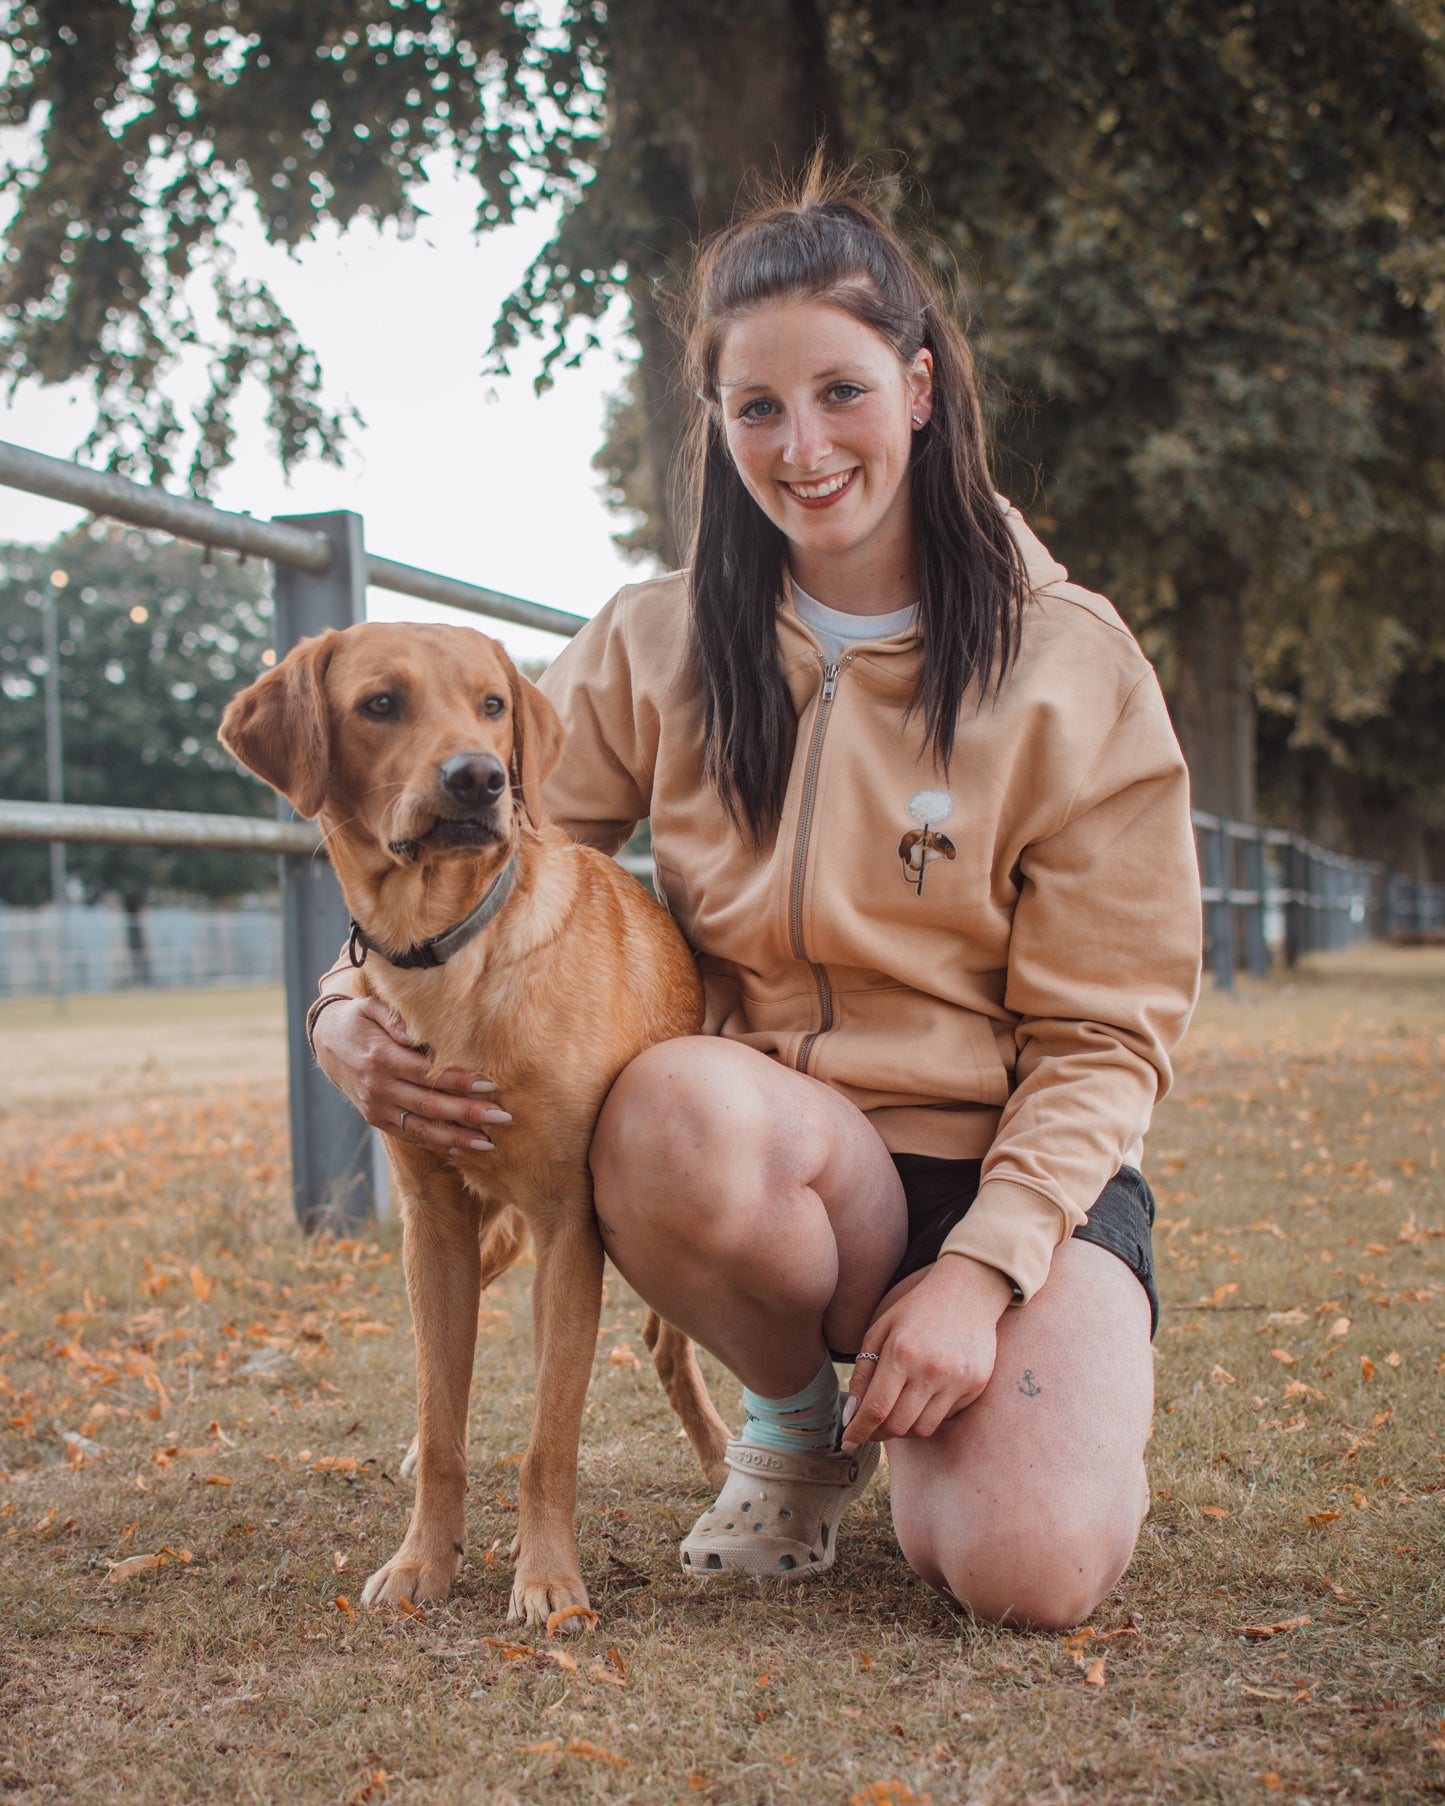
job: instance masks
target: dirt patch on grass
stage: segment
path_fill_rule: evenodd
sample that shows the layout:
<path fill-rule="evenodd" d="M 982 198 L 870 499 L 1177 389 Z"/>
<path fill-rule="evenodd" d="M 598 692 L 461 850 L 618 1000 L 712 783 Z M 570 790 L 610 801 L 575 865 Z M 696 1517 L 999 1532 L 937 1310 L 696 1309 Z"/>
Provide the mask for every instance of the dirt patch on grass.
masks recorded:
<path fill-rule="evenodd" d="M 675 1544 L 707 1497 L 646 1367 L 637 1302 L 611 1277 L 584 1433 L 579 1534 L 599 1628 L 566 1646 L 505 1626 L 517 1474 L 531 1389 L 528 1266 L 484 1298 L 472 1430 L 469 1560 L 453 1600 L 420 1616 L 362 1611 L 360 1584 L 401 1538 L 411 1501 L 396 1469 L 412 1427 L 411 1351 L 396 1237 L 307 1246 L 290 1223 L 278 1011 L 261 1080 L 207 1090 L 191 1060 L 169 1088 L 142 1072 L 105 1122 L 69 1114 L 73 1066 L 124 1068 L 135 1021 L 36 1025 L 59 1075 L 0 1121 L 0 1551 L 0 1790 L 18 1801 L 556 1802 L 894 1803 L 1421 1802 L 1445 1795 L 1441 1394 L 1445 1320 L 1445 1191 L 1440 1168 L 1445 963 L 1434 949 L 1321 960 L 1292 978 L 1209 999 L 1150 1144 L 1162 1296 L 1152 1513 L 1130 1573 L 1084 1634 L 1029 1636 L 975 1624 L 926 1592 L 903 1565 L 888 1525 L 886 1474 L 849 1514 L 837 1568 L 812 1590 L 698 1589 L 679 1572 Z M 39 1076 L 42 1059 L 11 1050 L 11 1071 Z M 720 1405 L 735 1416 L 736 1388 L 713 1370 Z M 201 1039 L 213 1041 L 215 999 L 205 1000 Z"/>

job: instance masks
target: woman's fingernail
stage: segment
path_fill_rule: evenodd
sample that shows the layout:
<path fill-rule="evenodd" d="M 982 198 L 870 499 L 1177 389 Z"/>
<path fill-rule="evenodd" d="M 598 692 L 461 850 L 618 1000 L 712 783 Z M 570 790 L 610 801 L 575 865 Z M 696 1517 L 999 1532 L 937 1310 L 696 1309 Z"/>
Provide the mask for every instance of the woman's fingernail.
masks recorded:
<path fill-rule="evenodd" d="M 483 1151 L 494 1151 L 494 1144 L 486 1139 L 477 1138 L 469 1141 L 468 1145 L 473 1149 Z"/>
<path fill-rule="evenodd" d="M 490 1107 L 483 1112 L 482 1120 L 487 1123 L 511 1123 L 512 1117 L 504 1110 L 497 1107 Z"/>
<path fill-rule="evenodd" d="M 841 1427 L 846 1429 L 856 1414 L 859 1404 L 858 1397 L 850 1395 L 843 1402 L 841 1417 Z"/>
<path fill-rule="evenodd" d="M 471 1092 L 479 1094 L 493 1093 L 497 1088 L 495 1082 L 484 1080 L 474 1080 L 471 1085 Z"/>

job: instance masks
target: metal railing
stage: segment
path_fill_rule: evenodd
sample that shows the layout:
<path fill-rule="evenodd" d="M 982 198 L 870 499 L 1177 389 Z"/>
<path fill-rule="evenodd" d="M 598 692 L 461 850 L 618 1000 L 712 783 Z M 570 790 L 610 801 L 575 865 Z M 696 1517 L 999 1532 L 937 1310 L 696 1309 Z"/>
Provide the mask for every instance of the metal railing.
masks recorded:
<path fill-rule="evenodd" d="M 1445 886 L 1392 875 L 1382 862 L 1361 861 L 1340 855 L 1293 832 L 1243 824 L 1197 810 L 1193 814 L 1206 932 L 1206 961 L 1220 989 L 1230 989 L 1240 965 L 1255 975 L 1268 971 L 1274 952 L 1288 965 L 1310 952 L 1340 949 L 1363 940 L 1438 934 L 1445 930 Z"/>

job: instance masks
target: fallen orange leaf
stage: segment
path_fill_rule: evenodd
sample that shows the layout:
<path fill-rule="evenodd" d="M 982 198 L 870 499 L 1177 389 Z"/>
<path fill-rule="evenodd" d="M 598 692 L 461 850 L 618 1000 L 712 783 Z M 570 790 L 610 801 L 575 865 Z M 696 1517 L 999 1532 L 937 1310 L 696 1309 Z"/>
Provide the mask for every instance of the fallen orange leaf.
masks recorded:
<path fill-rule="evenodd" d="M 321 1470 L 343 1472 L 354 1472 L 359 1470 L 360 1464 L 356 1458 L 348 1456 L 329 1456 L 316 1459 L 312 1464 L 314 1470 Z"/>
<path fill-rule="evenodd" d="M 1203 1515 L 1207 1515 L 1218 1519 L 1222 1519 L 1226 1518 L 1230 1515 L 1226 1509 L 1216 1506 L 1204 1506 L 1201 1509 Z"/>
<path fill-rule="evenodd" d="M 608 1661 L 613 1664 L 621 1676 L 625 1678 L 628 1672 L 626 1664 L 619 1650 L 615 1647 L 610 1647 L 606 1652 Z"/>
<path fill-rule="evenodd" d="M 1312 1622 L 1308 1614 L 1298 1617 L 1269 1624 L 1247 1625 L 1239 1627 L 1242 1634 L 1259 1639 L 1269 1638 L 1281 1632 L 1305 1626 Z"/>
<path fill-rule="evenodd" d="M 354 1615 L 348 1599 L 345 1595 L 338 1595 L 333 1602 L 335 1609 L 349 1617 Z"/>
<path fill-rule="evenodd" d="M 588 1619 L 588 1628 L 594 1628 L 598 1621 L 597 1614 L 586 1606 L 570 1606 L 549 1614 L 546 1627 L 548 1637 L 555 1636 L 559 1627 L 569 1619 L 580 1618 Z"/>
<path fill-rule="evenodd" d="M 1315 1513 L 1306 1513 L 1306 1522 L 1313 1527 L 1323 1527 L 1336 1520 L 1342 1515 L 1337 1511 L 1323 1511 Z"/>
<path fill-rule="evenodd" d="M 898 1778 L 874 1782 L 850 1795 L 850 1806 L 930 1806 L 931 1794 L 915 1794 L 907 1784 Z"/>
<path fill-rule="evenodd" d="M 595 1683 L 606 1684 L 622 1690 L 626 1684 L 623 1676 L 599 1662 L 591 1664 L 586 1671 L 586 1678 Z"/>
<path fill-rule="evenodd" d="M 1385 1363 L 1392 1368 L 1398 1368 L 1402 1363 L 1402 1358 L 1399 1353 L 1395 1351 L 1391 1351 L 1385 1357 Z"/>
<path fill-rule="evenodd" d="M 628 1765 L 625 1759 L 613 1751 L 580 1738 L 569 1739 L 565 1747 L 566 1754 L 604 1761 L 620 1769 Z"/>
<path fill-rule="evenodd" d="M 1211 1371 L 1211 1379 L 1218 1384 L 1232 1385 L 1237 1383 L 1235 1377 L 1220 1365 L 1216 1364 Z"/>
<path fill-rule="evenodd" d="M 167 1558 L 161 1554 L 133 1556 L 111 1566 L 106 1577 L 107 1584 L 117 1584 L 166 1565 Z"/>
<path fill-rule="evenodd" d="M 1101 1653 L 1093 1662 L 1088 1665 L 1084 1675 L 1084 1684 L 1091 1686 L 1103 1686 L 1105 1682 L 1105 1666 L 1107 1657 Z"/>
<path fill-rule="evenodd" d="M 1270 1351 L 1273 1358 L 1285 1365 L 1296 1365 L 1296 1358 L 1288 1351 L 1282 1348 L 1275 1348 Z"/>
<path fill-rule="evenodd" d="M 186 1566 L 194 1560 L 194 1554 L 190 1549 L 183 1547 L 178 1548 L 163 1544 L 160 1551 L 162 1555 L 172 1557 Z"/>
<path fill-rule="evenodd" d="M 1329 1333 L 1331 1339 L 1338 1339 L 1348 1334 L 1351 1326 L 1351 1319 L 1342 1316 L 1332 1324 Z"/>
<path fill-rule="evenodd" d="M 230 1478 L 212 1474 L 207 1476 L 205 1483 L 207 1485 L 227 1488 L 234 1484 Z"/>

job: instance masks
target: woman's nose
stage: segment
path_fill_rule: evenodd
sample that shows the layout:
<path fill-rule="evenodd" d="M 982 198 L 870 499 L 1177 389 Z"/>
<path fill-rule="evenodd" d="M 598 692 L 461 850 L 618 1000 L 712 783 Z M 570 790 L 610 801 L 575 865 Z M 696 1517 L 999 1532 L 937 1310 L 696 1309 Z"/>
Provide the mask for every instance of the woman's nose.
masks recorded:
<path fill-rule="evenodd" d="M 793 412 L 785 453 L 787 460 L 794 468 L 804 472 L 815 470 L 826 460 L 832 448 L 826 420 L 812 409 L 800 409 Z"/>

